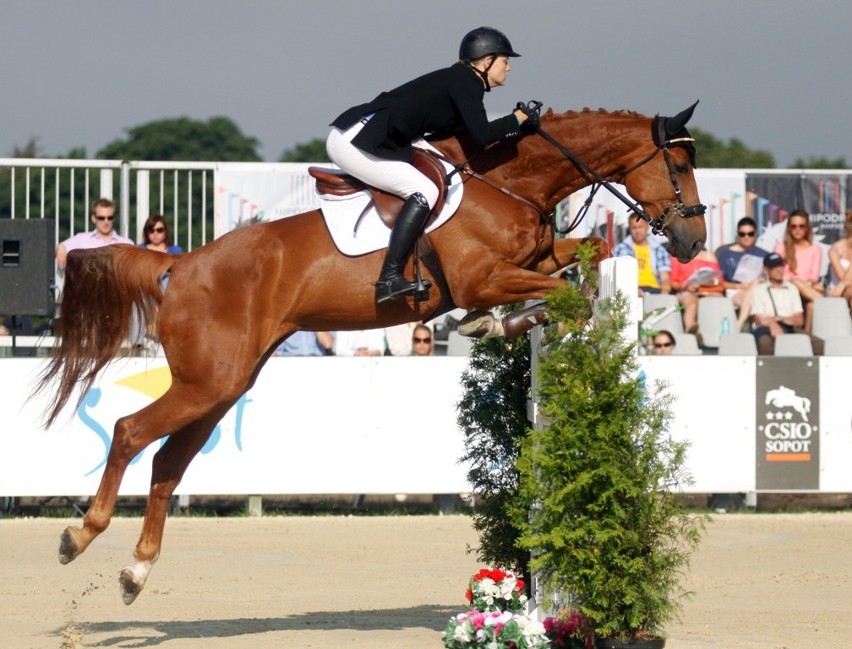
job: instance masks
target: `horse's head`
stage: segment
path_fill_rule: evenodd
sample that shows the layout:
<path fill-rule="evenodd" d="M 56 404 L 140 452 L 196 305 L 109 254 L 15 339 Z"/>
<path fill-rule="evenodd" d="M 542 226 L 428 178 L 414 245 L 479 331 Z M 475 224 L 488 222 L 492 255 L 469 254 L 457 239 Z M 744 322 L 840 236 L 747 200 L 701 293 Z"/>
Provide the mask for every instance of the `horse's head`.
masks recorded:
<path fill-rule="evenodd" d="M 656 116 L 652 122 L 652 134 L 655 150 L 635 163 L 624 176 L 623 182 L 629 194 L 640 203 L 653 230 L 666 236 L 670 240 L 669 252 L 681 262 L 689 261 L 703 249 L 706 238 L 706 227 L 704 219 L 705 206 L 700 203 L 694 174 L 695 162 L 694 140 L 685 127 L 695 108 L 697 102 L 674 117 Z"/>

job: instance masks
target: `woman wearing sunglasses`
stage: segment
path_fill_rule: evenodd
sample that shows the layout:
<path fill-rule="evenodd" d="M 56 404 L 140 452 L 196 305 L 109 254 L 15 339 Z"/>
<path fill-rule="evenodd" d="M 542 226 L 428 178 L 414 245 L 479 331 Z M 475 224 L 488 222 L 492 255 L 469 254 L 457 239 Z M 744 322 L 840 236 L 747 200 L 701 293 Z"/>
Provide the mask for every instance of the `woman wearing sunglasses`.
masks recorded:
<path fill-rule="evenodd" d="M 414 329 L 412 335 L 412 355 L 417 356 L 430 356 L 434 355 L 434 342 L 432 332 L 426 325 L 418 324 Z"/>
<path fill-rule="evenodd" d="M 821 248 L 813 242 L 813 234 L 809 214 L 803 210 L 794 210 L 788 218 L 784 238 L 773 250 L 785 259 L 785 270 L 783 279 L 790 282 L 798 289 L 803 302 L 805 314 L 805 332 L 810 333 L 813 317 L 813 301 L 824 297 L 825 290 L 820 280 L 820 273 L 822 258 Z"/>
<path fill-rule="evenodd" d="M 139 244 L 139 247 L 155 250 L 172 254 L 178 254 L 183 252 L 180 246 L 171 242 L 171 236 L 167 224 L 163 215 L 157 214 L 152 214 L 146 221 L 143 230 L 143 242 Z"/>

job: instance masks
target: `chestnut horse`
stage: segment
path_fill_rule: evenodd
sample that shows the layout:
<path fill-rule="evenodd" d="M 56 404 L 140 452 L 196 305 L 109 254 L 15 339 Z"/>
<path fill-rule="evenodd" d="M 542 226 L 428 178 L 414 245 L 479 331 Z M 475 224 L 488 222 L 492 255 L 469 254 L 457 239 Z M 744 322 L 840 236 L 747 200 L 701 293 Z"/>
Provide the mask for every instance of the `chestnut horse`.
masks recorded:
<path fill-rule="evenodd" d="M 673 256 L 688 261 L 703 247 L 706 231 L 693 172 L 694 153 L 685 126 L 694 106 L 673 118 L 649 117 L 626 111 L 547 112 L 541 119 L 541 134 L 499 144 L 473 155 L 465 171 L 464 197 L 455 217 L 428 236 L 444 270 L 442 281 L 427 273 L 435 285 L 426 301 L 405 300 L 376 306 L 373 287 L 385 252 L 347 258 L 336 250 L 319 210 L 236 230 L 186 255 L 174 256 L 126 245 L 72 252 L 68 259 L 56 350 L 36 389 L 59 382 L 46 419 L 50 426 L 78 388 L 84 395 L 105 365 L 119 353 L 130 332 L 133 311 L 144 314 L 146 325 L 155 325 L 170 368 L 172 383 L 165 394 L 139 411 L 117 420 L 102 480 L 81 527 L 69 526 L 62 535 L 58 557 L 63 564 L 73 561 L 109 525 L 121 480 L 130 461 L 153 441 L 170 436 L 154 456 L 150 491 L 134 564 L 122 570 L 119 581 L 125 603 L 134 602 L 159 555 L 169 500 L 191 461 L 205 443 L 219 420 L 252 385 L 278 343 L 294 332 L 375 328 L 431 318 L 453 307 L 482 309 L 544 297 L 563 280 L 554 275 L 573 261 L 582 239 L 555 238 L 552 211 L 561 200 L 594 180 L 589 168 L 609 181 L 622 183 L 657 229 L 668 237 Z M 468 141 L 451 138 L 432 143 L 450 160 L 464 161 L 472 150 Z M 582 171 L 557 144 L 566 145 L 588 167 Z M 608 254 L 604 242 L 594 238 L 600 258 Z M 168 291 L 161 291 L 161 277 L 169 272 Z"/>

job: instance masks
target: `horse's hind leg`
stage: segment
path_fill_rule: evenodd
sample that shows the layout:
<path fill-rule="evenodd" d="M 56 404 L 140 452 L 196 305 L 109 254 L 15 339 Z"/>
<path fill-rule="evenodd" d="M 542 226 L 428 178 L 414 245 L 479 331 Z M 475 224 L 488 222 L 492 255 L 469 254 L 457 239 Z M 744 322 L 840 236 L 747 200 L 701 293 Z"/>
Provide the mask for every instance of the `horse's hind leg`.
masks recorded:
<path fill-rule="evenodd" d="M 67 526 L 61 538 L 58 558 L 63 565 L 69 563 L 85 550 L 95 538 L 107 528 L 113 513 L 119 487 L 127 467 L 132 459 L 158 436 L 143 433 L 134 423 L 150 406 L 134 414 L 121 418 L 116 423 L 107 461 L 97 493 L 84 518 L 82 527 Z M 157 430 L 152 427 L 147 430 Z"/>
<path fill-rule="evenodd" d="M 227 404 L 219 407 L 205 416 L 173 434 L 155 455 L 153 462 L 151 484 L 142 532 L 134 553 L 136 563 L 123 569 L 119 578 L 123 602 L 128 605 L 132 603 L 143 589 L 150 571 L 159 556 L 165 523 L 170 500 L 187 467 L 209 438 L 216 424 L 231 405 Z"/>

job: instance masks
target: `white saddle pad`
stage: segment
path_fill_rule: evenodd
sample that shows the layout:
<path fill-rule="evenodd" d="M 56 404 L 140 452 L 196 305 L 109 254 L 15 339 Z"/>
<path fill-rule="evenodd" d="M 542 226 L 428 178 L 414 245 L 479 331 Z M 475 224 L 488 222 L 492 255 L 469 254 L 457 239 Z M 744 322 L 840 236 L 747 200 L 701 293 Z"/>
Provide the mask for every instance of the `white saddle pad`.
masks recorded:
<path fill-rule="evenodd" d="M 347 196 L 341 197 L 319 194 L 322 214 L 335 244 L 342 254 L 349 256 L 360 256 L 388 246 L 390 230 L 381 219 L 374 206 L 369 206 L 371 198 L 367 190 Z M 431 232 L 445 223 L 457 210 L 462 200 L 463 190 L 460 174 L 456 173 L 452 176 L 445 203 L 436 220 L 426 228 L 426 232 Z M 452 171 L 454 167 L 443 161 L 448 173 Z M 366 209 L 366 215 L 359 219 Z M 427 145 L 421 148 L 432 148 Z"/>

